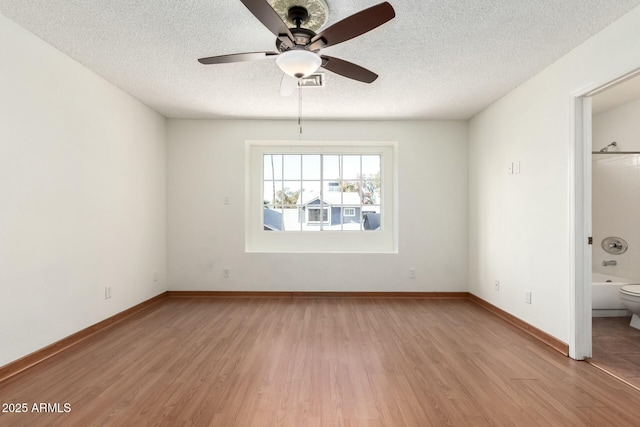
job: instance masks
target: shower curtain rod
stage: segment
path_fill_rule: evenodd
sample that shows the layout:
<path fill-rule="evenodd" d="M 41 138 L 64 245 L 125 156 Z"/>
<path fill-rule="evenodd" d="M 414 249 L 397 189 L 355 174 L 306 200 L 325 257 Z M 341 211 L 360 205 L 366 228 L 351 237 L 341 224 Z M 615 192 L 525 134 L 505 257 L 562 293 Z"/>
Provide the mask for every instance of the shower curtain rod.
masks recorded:
<path fill-rule="evenodd" d="M 618 152 L 609 151 L 609 149 L 613 147 L 617 147 L 618 144 L 615 140 L 600 150 L 596 151 L 592 151 L 592 154 L 640 154 L 640 151 L 616 151 Z"/>
<path fill-rule="evenodd" d="M 608 155 L 615 154 L 640 154 L 640 151 L 619 151 L 615 152 L 609 151 L 592 151 L 592 154 L 604 154 Z"/>

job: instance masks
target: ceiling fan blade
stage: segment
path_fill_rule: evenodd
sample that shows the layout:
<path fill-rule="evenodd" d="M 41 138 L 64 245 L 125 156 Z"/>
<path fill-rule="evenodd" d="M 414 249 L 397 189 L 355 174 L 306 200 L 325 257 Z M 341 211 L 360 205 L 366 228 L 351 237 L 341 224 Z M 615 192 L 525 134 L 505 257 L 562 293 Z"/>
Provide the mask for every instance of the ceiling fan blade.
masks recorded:
<path fill-rule="evenodd" d="M 295 47 L 295 38 L 287 26 L 282 20 L 278 14 L 270 5 L 266 0 L 241 0 L 244 5 L 249 9 L 256 18 L 287 46 L 291 48 Z"/>
<path fill-rule="evenodd" d="M 371 83 L 377 79 L 378 75 L 360 66 L 338 58 L 323 55 L 321 56 L 322 62 L 322 67 L 328 70 L 345 77 L 366 83 Z"/>
<path fill-rule="evenodd" d="M 348 40 L 363 34 L 385 23 L 395 17 L 395 12 L 390 3 L 385 2 L 361 11 L 346 18 L 327 28 L 312 38 L 307 48 L 312 51 L 337 44 Z"/>
<path fill-rule="evenodd" d="M 281 96 L 287 97 L 293 94 L 299 85 L 297 79 L 283 72 L 283 76 L 281 81 L 280 92 Z"/>
<path fill-rule="evenodd" d="M 250 53 L 243 53 L 223 55 L 203 58 L 198 59 L 199 62 L 203 64 L 216 64 L 227 63 L 242 62 L 253 61 L 270 58 L 279 54 L 276 52 L 252 52 Z"/>

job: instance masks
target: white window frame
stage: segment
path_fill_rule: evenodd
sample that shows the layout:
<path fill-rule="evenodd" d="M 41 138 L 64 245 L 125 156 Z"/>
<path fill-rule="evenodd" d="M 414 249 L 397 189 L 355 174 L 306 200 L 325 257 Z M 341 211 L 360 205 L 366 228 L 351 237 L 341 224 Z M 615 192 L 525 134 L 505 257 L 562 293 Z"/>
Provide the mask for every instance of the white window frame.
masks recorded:
<path fill-rule="evenodd" d="M 246 141 L 245 150 L 245 252 L 275 253 L 398 253 L 397 236 L 397 142 L 388 141 L 259 141 L 252 140 Z M 339 154 L 348 155 L 360 154 L 365 155 L 377 154 L 381 156 L 381 191 L 382 197 L 380 208 L 382 221 L 379 231 L 358 231 L 342 230 L 269 232 L 264 230 L 262 214 L 263 204 L 263 156 L 270 154 L 282 154 L 286 152 L 308 154 Z"/>

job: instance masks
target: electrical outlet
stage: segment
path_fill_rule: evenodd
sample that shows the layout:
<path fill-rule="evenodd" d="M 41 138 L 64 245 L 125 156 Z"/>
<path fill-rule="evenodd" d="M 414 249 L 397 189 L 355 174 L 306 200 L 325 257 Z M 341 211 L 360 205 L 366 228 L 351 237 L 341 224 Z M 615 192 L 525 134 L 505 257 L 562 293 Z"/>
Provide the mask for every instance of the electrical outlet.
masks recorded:
<path fill-rule="evenodd" d="M 104 293 L 105 299 L 108 299 L 112 297 L 112 291 L 111 287 L 107 286 L 106 288 L 105 286 L 105 295 Z"/>
<path fill-rule="evenodd" d="M 500 289 L 500 282 L 497 280 L 496 280 L 494 285 L 494 289 L 497 293 Z"/>
<path fill-rule="evenodd" d="M 226 278 L 230 278 L 230 269 L 226 268 L 224 269 L 223 270 L 223 277 Z"/>
<path fill-rule="evenodd" d="M 532 292 L 530 290 L 526 290 L 528 291 L 525 291 L 525 303 L 530 304 L 532 304 Z"/>
<path fill-rule="evenodd" d="M 229 205 L 230 203 L 230 197 L 227 195 L 228 196 L 224 196 L 224 205 Z"/>
<path fill-rule="evenodd" d="M 157 271 L 154 271 L 153 276 L 153 281 L 156 282 L 158 281 L 158 275 Z"/>
<path fill-rule="evenodd" d="M 416 269 L 414 268 L 409 268 L 409 278 L 416 278 Z"/>

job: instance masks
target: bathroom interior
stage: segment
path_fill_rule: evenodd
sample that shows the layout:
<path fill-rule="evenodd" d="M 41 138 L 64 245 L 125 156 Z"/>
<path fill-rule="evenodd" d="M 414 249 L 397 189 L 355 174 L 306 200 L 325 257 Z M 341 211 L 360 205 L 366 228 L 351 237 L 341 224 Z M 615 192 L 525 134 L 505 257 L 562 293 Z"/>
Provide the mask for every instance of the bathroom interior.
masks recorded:
<path fill-rule="evenodd" d="M 592 225 L 593 243 L 592 332 L 593 356 L 590 362 L 640 389 L 640 75 L 610 88 L 592 97 Z"/>

